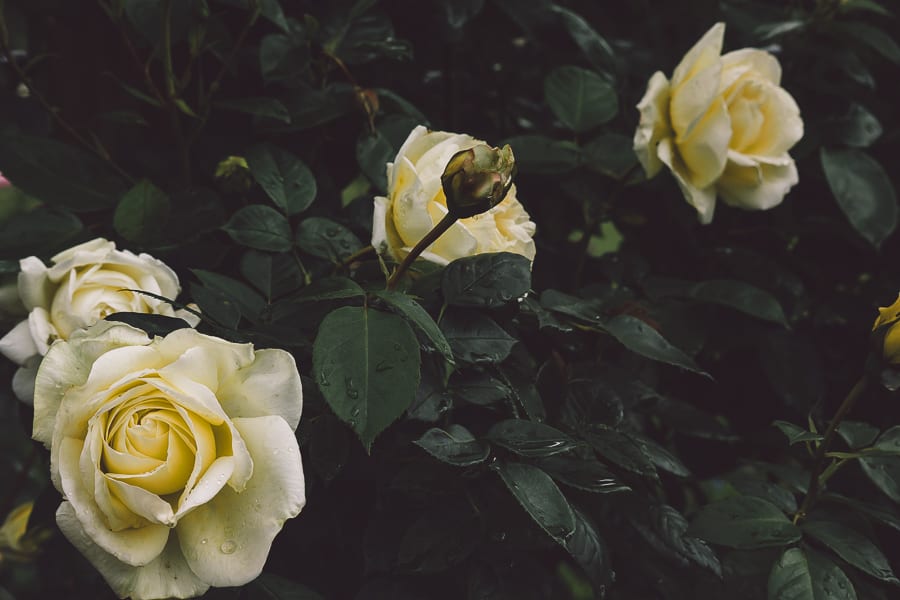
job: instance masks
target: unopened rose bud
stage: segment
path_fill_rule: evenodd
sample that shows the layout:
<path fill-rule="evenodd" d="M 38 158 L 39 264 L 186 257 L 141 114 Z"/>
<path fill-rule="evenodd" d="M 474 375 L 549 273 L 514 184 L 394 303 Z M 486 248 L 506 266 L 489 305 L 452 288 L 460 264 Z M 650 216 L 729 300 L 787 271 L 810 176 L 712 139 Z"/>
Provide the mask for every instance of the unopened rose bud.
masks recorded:
<path fill-rule="evenodd" d="M 253 183 L 248 164 L 245 158 L 238 156 L 230 156 L 222 161 L 216 166 L 215 177 L 224 192 L 231 193 L 237 193 L 245 191 L 251 188 Z"/>
<path fill-rule="evenodd" d="M 457 218 L 467 218 L 490 210 L 505 198 L 511 186 L 516 169 L 512 149 L 507 145 L 502 148 L 494 148 L 482 143 L 472 148 L 458 152 L 449 161 L 441 178 L 442 187 L 446 197 L 448 211 Z"/>
<path fill-rule="evenodd" d="M 900 365 L 900 294 L 897 299 L 891 306 L 879 308 L 879 316 L 876 320 L 873 326 L 873 331 L 879 336 L 883 336 L 882 349 L 885 362 L 894 365 Z"/>

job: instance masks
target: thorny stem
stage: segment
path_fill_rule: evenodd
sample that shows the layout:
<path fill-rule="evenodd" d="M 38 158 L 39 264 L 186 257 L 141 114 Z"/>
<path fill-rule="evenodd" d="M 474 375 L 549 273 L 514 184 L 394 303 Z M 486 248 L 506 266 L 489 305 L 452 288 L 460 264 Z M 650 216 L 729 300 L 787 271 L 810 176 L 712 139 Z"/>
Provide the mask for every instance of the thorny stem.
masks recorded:
<path fill-rule="evenodd" d="M 116 164 L 106 152 L 90 142 L 75 130 L 75 128 L 62 118 L 60 114 L 34 86 L 30 79 L 21 69 L 13 57 L 8 45 L 8 32 L 5 19 L 0 13 L 0 51 L 11 69 L 26 88 L 30 96 L 37 100 L 42 107 L 53 119 L 56 123 L 86 149 L 105 162 L 122 177 L 132 184 L 135 180 L 129 174 Z"/>
<path fill-rule="evenodd" d="M 401 277 L 409 268 L 418 256 L 432 244 L 456 222 L 457 217 L 448 212 L 438 224 L 424 236 L 406 256 L 388 280 L 386 287 L 387 290 L 393 290 L 398 283 Z"/>
<path fill-rule="evenodd" d="M 793 520 L 795 524 L 803 520 L 818 496 L 823 479 L 826 454 L 836 435 L 839 425 L 868 387 L 869 380 L 867 375 L 863 375 L 856 383 L 844 399 L 831 420 L 824 434 L 823 439 L 816 452 L 808 486 L 808 490 Z M 829 477 L 837 469 L 827 470 Z"/>

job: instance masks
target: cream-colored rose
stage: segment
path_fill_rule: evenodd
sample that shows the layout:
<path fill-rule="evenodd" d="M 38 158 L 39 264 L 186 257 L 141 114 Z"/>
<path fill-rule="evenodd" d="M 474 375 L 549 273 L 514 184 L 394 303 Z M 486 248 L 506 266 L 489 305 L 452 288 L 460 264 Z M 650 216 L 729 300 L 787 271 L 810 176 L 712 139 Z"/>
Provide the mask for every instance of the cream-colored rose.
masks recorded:
<path fill-rule="evenodd" d="M 200 595 L 211 586 L 238 586 L 253 580 L 261 572 L 273 540 L 286 520 L 297 515 L 305 504 L 305 489 L 300 452 L 294 432 L 301 417 L 302 384 L 292 355 L 280 349 L 254 350 L 253 345 L 233 343 L 186 328 L 152 340 L 145 332 L 122 323 L 103 321 L 52 344 L 38 371 L 34 397 L 34 437 L 50 448 L 52 481 L 65 497 L 57 512 L 57 524 L 69 541 L 89 559 L 119 596 L 140 599 L 185 598 Z"/>
<path fill-rule="evenodd" d="M 468 135 L 429 130 L 419 125 L 410 134 L 400 149 L 394 162 L 387 165 L 388 185 L 387 197 L 375 197 L 372 244 L 380 254 L 386 254 L 399 262 L 447 213 L 446 199 L 441 183 L 441 176 L 448 162 L 455 153 L 484 143 Z M 533 261 L 535 254 L 534 235 L 535 225 L 516 197 L 516 190 L 514 185 L 501 202 L 486 212 L 456 221 L 443 235 L 421 254 L 422 258 L 442 265 L 462 257 L 489 252 L 508 252 L 520 254 Z"/>
<path fill-rule="evenodd" d="M 18 293 L 28 313 L 28 317 L 17 325 L 0 340 L 0 353 L 22 366 L 13 381 L 14 392 L 21 399 L 30 403 L 34 377 L 39 361 L 54 340 L 67 338 L 74 332 L 117 312 L 153 313 L 184 318 L 194 325 L 198 320 L 186 311 L 175 311 L 168 302 L 130 290 L 139 290 L 174 300 L 181 290 L 177 276 L 166 264 L 146 254 L 136 255 L 126 250 L 117 250 L 113 242 L 98 238 L 63 251 L 52 258 L 50 268 L 35 256 L 21 260 L 18 281 Z"/>
<path fill-rule="evenodd" d="M 795 164 L 787 151 L 803 136 L 803 124 L 796 101 L 780 86 L 781 69 L 777 59 L 767 52 L 755 49 L 742 49 L 721 55 L 725 25 L 720 22 L 710 29 L 684 57 L 676 68 L 670 82 L 662 72 L 655 72 L 639 105 L 640 121 L 634 137 L 634 149 L 648 177 L 654 176 L 664 163 L 674 175 L 686 199 L 698 212 L 702 224 L 712 220 L 717 195 L 729 205 L 752 210 L 765 210 L 778 205 L 788 191 L 799 180 Z"/>

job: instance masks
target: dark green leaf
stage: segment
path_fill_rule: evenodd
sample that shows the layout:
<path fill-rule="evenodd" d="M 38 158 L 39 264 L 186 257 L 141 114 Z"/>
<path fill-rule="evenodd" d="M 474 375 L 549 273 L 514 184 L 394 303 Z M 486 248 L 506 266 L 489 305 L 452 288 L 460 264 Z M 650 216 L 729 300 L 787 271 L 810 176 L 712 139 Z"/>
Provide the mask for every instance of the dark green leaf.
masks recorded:
<path fill-rule="evenodd" d="M 286 123 L 290 123 L 290 116 L 288 111 L 282 102 L 275 98 L 267 97 L 253 97 L 246 98 L 223 100 L 216 101 L 214 104 L 217 108 L 239 112 L 247 114 L 271 118 Z"/>
<path fill-rule="evenodd" d="M 263 144 L 252 147 L 247 154 L 247 161 L 252 175 L 273 202 L 289 216 L 305 211 L 312 203 L 316 196 L 317 190 L 316 180 L 307 166 L 297 156 L 270 144 Z"/>
<path fill-rule="evenodd" d="M 692 563 L 710 571 L 721 578 L 722 567 L 714 550 L 704 541 L 687 534 L 688 522 L 678 510 L 666 504 L 653 503 L 644 511 L 637 511 L 630 519 L 631 523 L 652 546 L 665 554 L 672 556 L 685 565 Z"/>
<path fill-rule="evenodd" d="M 787 437 L 790 445 L 802 442 L 816 441 L 820 441 L 824 438 L 821 434 L 815 433 L 789 422 L 781 420 L 777 420 L 772 423 L 776 427 Z"/>
<path fill-rule="evenodd" d="M 566 434 L 548 425 L 521 419 L 510 419 L 494 424 L 485 436 L 494 443 L 522 456 L 529 457 L 546 457 L 570 451 L 579 445 L 576 441 Z"/>
<path fill-rule="evenodd" d="M 878 436 L 879 432 L 878 428 L 867 423 L 855 421 L 848 421 L 844 420 L 838 427 L 838 433 L 847 443 L 850 448 L 855 449 L 862 448 L 871 445 Z"/>
<path fill-rule="evenodd" d="M 640 449 L 645 456 L 648 457 L 654 466 L 665 471 L 680 477 L 686 477 L 690 475 L 690 471 L 679 458 L 667 449 L 651 439 L 639 434 L 632 433 L 628 435 L 632 440 Z"/>
<path fill-rule="evenodd" d="M 364 307 L 348 307 L 337 308 L 327 315 L 321 324 L 313 347 L 313 374 L 326 400 L 336 415 L 354 430 L 368 451 L 376 437 L 401 414 L 414 400 L 420 377 L 420 360 L 419 347 L 415 335 L 403 318 Z"/>
<path fill-rule="evenodd" d="M 874 246 L 879 247 L 896 229 L 898 217 L 898 206 L 896 193 L 889 177 L 880 164 L 863 151 L 852 149 L 831 150 L 823 147 L 820 151 L 820 160 L 830 188 L 842 210 L 854 228 Z"/>
<path fill-rule="evenodd" d="M 608 68 L 614 66 L 614 53 L 609 43 L 592 28 L 585 19 L 576 13 L 561 6 L 554 5 L 550 8 L 559 15 L 564 26 L 572 38 L 593 66 L 600 68 Z"/>
<path fill-rule="evenodd" d="M 322 217 L 308 217 L 301 222 L 297 228 L 295 239 L 296 245 L 305 253 L 336 262 L 351 255 L 360 250 L 363 246 L 357 236 L 347 228 L 333 220 Z"/>
<path fill-rule="evenodd" d="M 795 496 L 786 488 L 778 484 L 760 478 L 749 476 L 734 475 L 728 477 L 728 483 L 742 495 L 759 497 L 769 501 L 786 513 L 791 514 L 796 513 L 798 507 Z"/>
<path fill-rule="evenodd" d="M 481 254 L 454 260 L 444 270 L 442 276 L 442 292 L 447 303 L 454 306 L 497 308 L 525 294 L 531 286 L 531 262 L 526 258 L 518 254 L 502 252 Z"/>
<path fill-rule="evenodd" d="M 802 523 L 803 534 L 811 536 L 832 550 L 845 561 L 879 580 L 894 584 L 900 585 L 900 581 L 894 576 L 887 559 L 878 547 L 868 538 L 844 523 L 822 520 L 807 520 Z"/>
<path fill-rule="evenodd" d="M 159 235 L 169 215 L 171 207 L 168 195 L 147 180 L 142 180 L 124 195 L 117 205 L 113 219 L 113 225 L 117 233 L 128 240 L 139 243 L 146 242 L 153 239 Z"/>
<path fill-rule="evenodd" d="M 573 534 L 564 541 L 563 546 L 572 557 L 582 568 L 593 584 L 596 597 L 602 597 L 603 591 L 612 584 L 613 574 L 607 545 L 600 536 L 596 528 L 587 515 L 575 507 L 571 507 L 575 520 L 575 529 Z"/>
<path fill-rule="evenodd" d="M 236 243 L 252 248 L 276 252 L 285 252 L 292 248 L 290 225 L 284 216 L 271 207 L 262 205 L 251 205 L 243 208 L 233 214 L 223 228 Z"/>
<path fill-rule="evenodd" d="M 264 573 L 246 586 L 248 597 L 257 600 L 324 600 L 325 597 L 306 586 L 286 578 L 274 574 Z"/>
<path fill-rule="evenodd" d="M 869 147 L 880 137 L 883 131 L 881 124 L 876 117 L 863 106 L 853 103 L 850 107 L 848 114 L 834 121 L 832 126 L 836 140 L 848 146 L 862 148 Z"/>
<path fill-rule="evenodd" d="M 838 33 L 841 37 L 848 38 L 861 44 L 876 52 L 895 64 L 900 64 L 900 45 L 887 33 L 879 27 L 858 21 L 838 20 L 831 24 L 832 30 Z"/>
<path fill-rule="evenodd" d="M 32 211 L 14 215 L 0 225 L 0 252 L 3 256 L 19 258 L 27 255 L 44 253 L 48 248 L 60 248 L 76 238 L 84 230 L 80 219 L 66 210 L 49 207 L 40 207 Z M 18 270 L 18 261 L 15 268 Z"/>
<path fill-rule="evenodd" d="M 749 496 L 735 496 L 703 507 L 690 526 L 687 533 L 715 544 L 741 549 L 748 549 L 783 546 L 798 541 L 801 536 L 800 530 L 773 504 L 763 499 Z"/>
<path fill-rule="evenodd" d="M 229 297 L 237 307 L 243 316 L 254 321 L 266 308 L 266 300 L 248 286 L 241 282 L 226 276 L 216 273 L 199 269 L 191 270 L 207 288 L 216 290 Z"/>
<path fill-rule="evenodd" d="M 356 143 L 356 160 L 361 170 L 377 189 L 383 193 L 387 191 L 387 183 L 386 164 L 392 161 L 396 153 L 393 146 L 384 135 L 377 131 L 371 134 L 364 132 Z"/>
<path fill-rule="evenodd" d="M 683 368 L 710 377 L 693 360 L 682 351 L 669 343 L 662 335 L 643 321 L 630 315 L 617 315 L 605 323 L 603 327 L 629 350 L 648 358 Z"/>
<path fill-rule="evenodd" d="M 110 208 L 115 205 L 125 190 L 125 184 L 114 172 L 108 164 L 81 150 L 50 139 L 14 134 L 0 135 L 0 172 L 18 188 L 27 194 L 42 201 L 67 208 L 76 212 Z"/>
<path fill-rule="evenodd" d="M 856 600 L 857 597 L 851 582 L 840 568 L 829 560 L 816 554 L 808 554 L 799 548 L 788 548 L 773 567 L 768 582 L 768 600 Z"/>
<path fill-rule="evenodd" d="M 587 168 L 618 180 L 622 179 L 638 162 L 635 153 L 626 151 L 632 146 L 632 138 L 616 133 L 604 133 L 592 140 L 583 147 L 584 163 Z"/>
<path fill-rule="evenodd" d="M 544 80 L 544 96 L 547 103 L 558 119 L 568 128 L 578 133 L 582 133 L 612 119 L 618 111 L 618 100 L 615 88 L 604 78 L 592 71 L 573 66 L 562 66 L 553 70 Z"/>
<path fill-rule="evenodd" d="M 449 361 L 453 361 L 452 349 L 437 324 L 431 316 L 418 302 L 408 295 L 403 293 L 389 290 L 374 291 L 374 295 L 383 300 L 390 306 L 415 324 L 425 335 L 435 348 L 439 352 Z"/>
<path fill-rule="evenodd" d="M 877 439 L 873 447 L 877 454 L 889 456 L 900 456 L 900 426 L 893 426 L 882 433 Z M 869 429 L 873 429 L 870 425 Z"/>
<path fill-rule="evenodd" d="M 568 172 L 579 166 L 582 160 L 582 151 L 577 145 L 569 141 L 552 139 L 541 135 L 523 135 L 506 139 L 504 143 L 510 145 L 514 153 L 517 168 L 523 173 L 559 174 Z"/>
<path fill-rule="evenodd" d="M 428 430 L 414 443 L 439 460 L 455 466 L 471 466 L 485 461 L 489 454 L 489 448 L 487 444 L 478 440 L 464 427 L 460 425 L 449 425 L 446 430 L 434 427 Z"/>
<path fill-rule="evenodd" d="M 450 381 L 450 390 L 453 396 L 462 402 L 479 406 L 488 406 L 513 397 L 513 391 L 503 382 L 480 371 L 466 370 L 454 374 Z"/>
<path fill-rule="evenodd" d="M 609 427 L 601 425 L 596 425 L 583 435 L 597 453 L 600 459 L 607 463 L 611 462 L 627 470 L 652 479 L 657 477 L 655 466 L 649 458 L 635 442 L 627 435 Z"/>
<path fill-rule="evenodd" d="M 694 284 L 689 290 L 687 295 L 698 300 L 730 307 L 746 314 L 782 325 L 787 327 L 787 321 L 779 302 L 767 292 L 746 283 L 734 280 L 711 280 Z"/>
<path fill-rule="evenodd" d="M 618 480 L 614 474 L 604 465 L 592 458 L 582 458 L 569 455 L 555 455 L 538 460 L 536 464 L 556 480 L 572 488 L 595 493 L 610 493 L 631 491 L 632 488 Z"/>
<path fill-rule="evenodd" d="M 304 288 L 293 298 L 300 303 L 350 299 L 363 297 L 365 293 L 363 289 L 354 281 L 345 277 L 333 276 L 317 280 Z"/>
<path fill-rule="evenodd" d="M 159 336 L 163 337 L 176 330 L 186 328 L 190 328 L 190 324 L 182 319 L 155 314 L 126 312 L 117 312 L 111 314 L 104 319 L 110 321 L 122 322 L 145 331 L 150 336 Z"/>
<path fill-rule="evenodd" d="M 329 122 L 342 116 L 353 110 L 356 105 L 355 97 L 352 87 L 342 84 L 334 84 L 323 89 L 302 87 L 291 91 L 287 96 L 281 99 L 288 110 L 290 115 L 290 124 L 286 125 L 277 121 L 271 121 L 261 124 L 261 129 L 272 129 L 279 132 L 288 132 L 303 131 Z"/>
<path fill-rule="evenodd" d="M 281 33 L 273 33 L 263 38 L 259 49 L 260 71 L 266 83 L 275 82 L 282 82 L 290 86 L 298 84 L 302 75 L 309 69 L 310 59 L 310 53 L 308 45 L 302 40 L 295 36 Z"/>
<path fill-rule="evenodd" d="M 822 500 L 834 501 L 851 508 L 893 529 L 900 533 L 900 517 L 895 510 L 888 506 L 882 506 L 830 492 L 822 496 Z"/>
<path fill-rule="evenodd" d="M 206 287 L 192 282 L 190 286 L 190 296 L 199 306 L 204 320 L 211 320 L 215 323 L 228 329 L 236 329 L 241 319 L 241 312 L 234 299 L 220 290 Z"/>
<path fill-rule="evenodd" d="M 471 363 L 494 363 L 503 361 L 510 353 L 517 340 L 509 334 L 488 317 L 479 313 L 468 311 L 458 310 L 446 312 L 440 326 L 455 355 L 463 361 Z"/>
<path fill-rule="evenodd" d="M 298 266 L 294 257 L 287 254 L 271 254 L 249 249 L 242 257 L 240 263 L 240 273 L 270 301 L 275 298 L 291 292 L 303 285 L 303 275 Z"/>
<path fill-rule="evenodd" d="M 576 519 L 571 507 L 563 494 L 549 476 L 537 467 L 521 463 L 500 463 L 492 467 L 497 471 L 509 490 L 519 503 L 541 528 L 559 543 L 565 545 L 567 538 L 574 534 L 576 527 Z"/>
<path fill-rule="evenodd" d="M 265 17 L 285 32 L 289 31 L 289 25 L 286 19 L 281 6 L 278 0 L 259 0 L 258 4 L 260 10 L 260 14 Z M 253 7 L 251 0 L 217 0 L 218 2 L 245 9 L 249 9 Z"/>

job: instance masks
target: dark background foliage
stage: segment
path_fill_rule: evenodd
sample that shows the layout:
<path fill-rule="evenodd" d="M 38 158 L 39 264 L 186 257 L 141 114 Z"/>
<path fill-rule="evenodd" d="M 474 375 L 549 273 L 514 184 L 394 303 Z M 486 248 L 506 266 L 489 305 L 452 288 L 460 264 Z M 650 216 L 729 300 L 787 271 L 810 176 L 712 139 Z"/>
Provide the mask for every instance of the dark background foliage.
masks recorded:
<path fill-rule="evenodd" d="M 885 599 L 897 597 L 900 466 L 897 397 L 883 388 L 870 334 L 877 307 L 892 303 L 900 287 L 896 157 L 900 155 L 900 52 L 896 6 L 868 0 L 626 2 L 478 0 L 280 1 L 212 0 L 6 0 L 6 62 L 0 65 L 0 170 L 21 192 L 7 192 L 0 206 L 0 272 L 13 278 L 22 256 L 42 256 L 100 235 L 165 260 L 181 275 L 185 300 L 200 304 L 210 334 L 292 350 L 304 377 L 304 415 L 299 430 L 309 504 L 276 540 L 263 577 L 242 589 L 209 591 L 209 598 L 338 598 Z M 639 100 L 653 71 L 669 74 L 687 49 L 716 21 L 727 22 L 726 48 L 767 48 L 782 61 L 784 86 L 801 106 L 806 136 L 793 150 L 801 180 L 778 208 L 746 213 L 719 203 L 713 224 L 701 227 L 668 174 L 645 182 L 631 150 Z M 385 293 L 379 263 L 361 251 L 371 238 L 372 198 L 386 189 L 384 167 L 417 124 L 512 144 L 519 168 L 517 194 L 539 227 L 533 271 L 510 254 L 466 259 L 442 269 L 418 265 L 399 293 Z M 0 510 L 36 497 L 33 532 L 51 532 L 59 495 L 48 482 L 46 455 L 29 441 L 31 416 L 0 385 Z M 57 532 L 29 559 L 0 558 L 0 598 L 109 598 L 104 582 Z M 802 515 L 818 435 L 865 370 L 871 382 L 842 427 L 828 464 L 841 466 Z M 372 338 L 387 347 L 391 379 L 359 396 L 353 377 L 378 365 L 336 365 L 327 347 L 358 337 L 364 312 Z M 360 423 L 352 414 L 361 401 L 384 424 Z M 473 289 L 463 273 L 483 274 L 494 285 Z M 230 156 L 246 157 L 250 168 L 219 165 Z M 4 362 L 0 379 L 9 382 L 15 366 Z"/>

